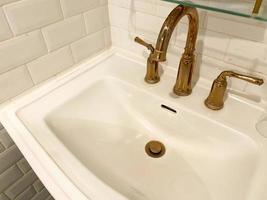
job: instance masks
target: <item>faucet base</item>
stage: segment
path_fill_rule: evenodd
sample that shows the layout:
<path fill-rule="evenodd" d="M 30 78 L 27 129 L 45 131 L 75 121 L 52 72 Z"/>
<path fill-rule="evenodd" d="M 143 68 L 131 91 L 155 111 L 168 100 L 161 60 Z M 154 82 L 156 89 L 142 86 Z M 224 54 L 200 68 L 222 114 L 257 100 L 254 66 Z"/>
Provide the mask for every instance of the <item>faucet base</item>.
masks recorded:
<path fill-rule="evenodd" d="M 176 95 L 181 96 L 187 96 L 191 94 L 192 92 L 192 88 L 191 83 L 194 65 L 195 56 L 193 55 L 188 54 L 184 53 L 180 61 L 179 68 L 175 85 L 174 86 L 173 91 Z"/>
<path fill-rule="evenodd" d="M 147 70 L 146 75 L 144 80 L 149 84 L 154 84 L 159 82 L 160 80 L 159 69 L 159 65 L 158 67 L 159 63 L 156 61 L 151 61 L 150 58 L 148 58 L 147 63 Z"/>
<path fill-rule="evenodd" d="M 219 104 L 217 105 L 213 104 L 213 101 L 212 103 L 208 97 L 204 102 L 206 107 L 210 108 L 208 109 L 217 110 L 221 110 L 224 106 L 224 104 Z"/>
<path fill-rule="evenodd" d="M 147 79 L 145 76 L 145 79 L 144 79 L 146 83 L 151 84 L 155 84 L 159 82 L 160 80 L 160 78 L 158 77 L 154 79 Z"/>
<path fill-rule="evenodd" d="M 185 90 L 177 89 L 175 86 L 173 89 L 174 94 L 178 95 L 179 96 L 189 96 L 192 92 L 192 90 Z"/>

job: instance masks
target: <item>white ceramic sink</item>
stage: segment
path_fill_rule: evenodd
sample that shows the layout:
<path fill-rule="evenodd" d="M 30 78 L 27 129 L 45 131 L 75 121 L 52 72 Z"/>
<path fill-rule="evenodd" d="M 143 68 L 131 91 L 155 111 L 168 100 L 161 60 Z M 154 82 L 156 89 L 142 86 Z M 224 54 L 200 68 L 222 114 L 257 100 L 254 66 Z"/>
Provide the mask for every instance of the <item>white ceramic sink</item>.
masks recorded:
<path fill-rule="evenodd" d="M 138 200 L 267 200 L 267 139 L 262 137 L 255 128 L 255 124 L 266 112 L 263 108 L 262 104 L 253 102 L 230 95 L 224 109 L 220 111 L 212 111 L 206 108 L 203 103 L 209 92 L 210 82 L 200 79 L 195 86 L 191 96 L 180 98 L 174 96 L 171 91 L 176 75 L 171 69 L 166 68 L 160 83 L 153 85 L 146 84 L 143 80 L 145 69 L 144 60 L 137 58 L 130 54 L 117 49 L 112 49 L 63 75 L 57 77 L 43 85 L 12 101 L 3 108 L 0 114 L 0 119 L 44 183 L 56 199 L 64 199 L 121 200 L 125 199 Z M 165 145 L 166 154 L 159 158 L 153 158 L 148 156 L 145 151 L 145 145 L 152 140 L 159 140 Z M 165 105 L 173 109 L 176 113 L 160 106 Z"/>

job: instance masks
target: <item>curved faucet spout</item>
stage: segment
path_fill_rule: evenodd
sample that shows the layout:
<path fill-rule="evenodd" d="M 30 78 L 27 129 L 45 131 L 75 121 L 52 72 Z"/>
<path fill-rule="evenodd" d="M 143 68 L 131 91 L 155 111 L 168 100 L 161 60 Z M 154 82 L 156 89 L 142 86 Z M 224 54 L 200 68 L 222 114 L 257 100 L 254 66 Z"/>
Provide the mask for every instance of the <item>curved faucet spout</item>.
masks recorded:
<path fill-rule="evenodd" d="M 162 27 L 158 37 L 154 53 L 151 56 L 151 60 L 157 61 L 160 62 L 167 60 L 166 59 L 167 50 L 169 45 L 170 39 L 175 28 L 179 21 L 185 16 L 187 16 L 189 20 L 189 28 L 188 33 L 185 50 L 185 53 L 190 55 L 194 53 L 196 42 L 198 31 L 198 27 L 199 21 L 198 14 L 196 9 L 192 7 L 188 7 L 180 5 L 175 8 L 174 8 L 165 21 Z"/>
<path fill-rule="evenodd" d="M 173 90 L 175 94 L 181 96 L 185 96 L 191 94 L 192 89 L 191 84 L 194 62 L 195 58 L 194 54 L 197 37 L 198 32 L 199 20 L 198 13 L 196 8 L 180 5 L 174 8 L 165 21 L 163 25 L 159 34 L 155 48 L 151 45 L 143 41 L 139 38 L 135 38 L 135 41 L 144 46 L 150 49 L 151 52 L 147 60 L 147 72 L 145 77 L 145 81 L 150 84 L 154 84 L 160 81 L 159 70 L 159 62 L 162 62 L 166 60 L 167 51 L 171 37 L 176 26 L 181 19 L 185 16 L 187 16 L 189 20 L 189 27 L 185 49 L 180 62 L 176 83 Z"/>

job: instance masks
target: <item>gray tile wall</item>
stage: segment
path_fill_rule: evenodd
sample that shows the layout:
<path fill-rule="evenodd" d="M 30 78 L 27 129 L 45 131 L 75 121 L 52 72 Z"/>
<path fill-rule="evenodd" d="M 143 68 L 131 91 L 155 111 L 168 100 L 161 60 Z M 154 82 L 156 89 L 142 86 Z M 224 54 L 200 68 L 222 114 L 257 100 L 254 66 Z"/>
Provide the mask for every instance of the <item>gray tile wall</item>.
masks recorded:
<path fill-rule="evenodd" d="M 0 124 L 0 200 L 53 200 L 53 198 L 46 189 L 36 175 L 32 169 L 10 137 L 4 128 Z"/>

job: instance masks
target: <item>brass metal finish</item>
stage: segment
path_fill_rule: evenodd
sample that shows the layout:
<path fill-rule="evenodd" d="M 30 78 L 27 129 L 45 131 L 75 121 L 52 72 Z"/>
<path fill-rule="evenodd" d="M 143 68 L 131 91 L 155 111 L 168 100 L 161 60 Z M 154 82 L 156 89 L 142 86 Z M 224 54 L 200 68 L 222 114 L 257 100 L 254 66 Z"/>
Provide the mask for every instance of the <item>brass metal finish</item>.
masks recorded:
<path fill-rule="evenodd" d="M 157 83 L 160 79 L 158 71 L 158 66 L 159 62 L 166 61 L 166 56 L 169 43 L 170 39 L 175 28 L 179 21 L 185 16 L 187 16 L 189 20 L 189 27 L 186 44 L 185 50 L 183 54 L 181 59 L 178 73 L 176 83 L 173 90 L 175 94 L 182 96 L 190 95 L 192 90 L 191 85 L 192 75 L 195 56 L 194 55 L 195 48 L 198 31 L 199 20 L 198 15 L 196 8 L 180 5 L 175 8 L 172 11 L 166 19 L 162 27 L 157 40 L 156 47 L 152 49 L 150 44 L 148 44 L 139 38 L 135 38 L 135 41 L 142 45 L 146 46 L 151 52 L 147 61 L 147 73 L 145 77 L 146 82 L 151 83 Z"/>
<path fill-rule="evenodd" d="M 219 110 L 223 108 L 224 104 L 224 95 L 227 88 L 227 77 L 232 77 L 240 79 L 257 85 L 261 85 L 264 83 L 263 79 L 247 75 L 245 75 L 233 72 L 234 71 L 224 71 L 214 80 L 210 93 L 208 97 L 205 101 L 205 105 L 209 108 L 213 110 Z"/>
<path fill-rule="evenodd" d="M 191 83 L 195 56 L 194 55 L 195 48 L 198 31 L 199 20 L 198 15 L 196 8 L 184 6 L 179 5 L 172 11 L 164 23 L 158 38 L 156 49 L 163 53 L 159 54 L 156 54 L 156 58 L 161 61 L 166 60 L 166 56 L 167 50 L 172 33 L 179 21 L 185 16 L 187 16 L 189 20 L 189 27 L 186 44 L 184 52 L 180 61 L 178 73 L 175 85 L 173 89 L 174 93 L 180 96 L 186 96 L 191 94 L 192 90 Z"/>
<path fill-rule="evenodd" d="M 146 48 L 152 52 L 154 52 L 154 48 L 152 44 L 149 44 L 145 42 L 145 41 L 138 37 L 135 37 L 135 42 L 136 42 L 146 47 L 148 47 Z"/>
<path fill-rule="evenodd" d="M 254 4 L 253 14 L 258 14 L 262 4 L 262 0 L 255 0 L 255 6 Z"/>
<path fill-rule="evenodd" d="M 152 44 L 149 44 L 147 43 L 143 40 L 138 37 L 136 37 L 134 41 L 146 47 L 147 47 L 148 50 L 150 50 L 150 55 L 147 60 L 147 70 L 145 78 L 145 81 L 150 84 L 154 84 L 160 81 L 160 77 L 159 73 L 158 62 L 151 59 L 152 54 L 156 51 L 155 50 Z"/>
<path fill-rule="evenodd" d="M 166 151 L 164 146 L 161 142 L 157 141 L 151 141 L 147 143 L 145 147 L 145 150 L 148 155 L 155 158 L 158 158 L 164 155 Z"/>

